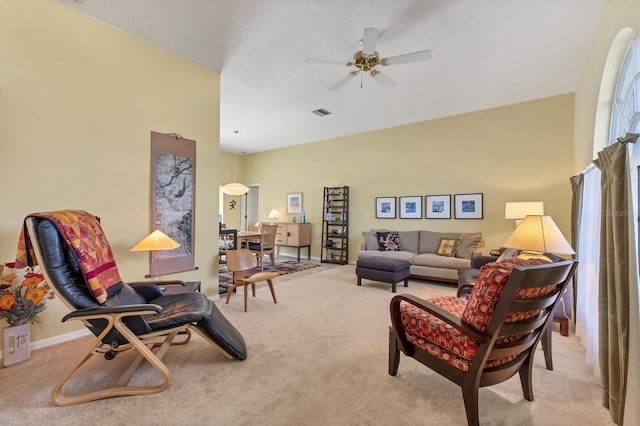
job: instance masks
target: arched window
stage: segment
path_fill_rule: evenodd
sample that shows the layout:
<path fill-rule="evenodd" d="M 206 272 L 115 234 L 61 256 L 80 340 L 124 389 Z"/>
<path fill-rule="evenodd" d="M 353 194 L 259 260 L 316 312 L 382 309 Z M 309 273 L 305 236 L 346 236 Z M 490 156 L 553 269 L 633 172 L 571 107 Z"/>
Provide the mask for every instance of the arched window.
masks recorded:
<path fill-rule="evenodd" d="M 623 137 L 627 132 L 640 133 L 640 37 L 635 36 L 629 45 L 618 77 L 612 106 L 611 117 L 611 125 L 609 133 L 609 144 L 615 143 L 618 137 Z M 640 146 L 637 142 L 633 148 L 633 154 L 640 153 Z"/>

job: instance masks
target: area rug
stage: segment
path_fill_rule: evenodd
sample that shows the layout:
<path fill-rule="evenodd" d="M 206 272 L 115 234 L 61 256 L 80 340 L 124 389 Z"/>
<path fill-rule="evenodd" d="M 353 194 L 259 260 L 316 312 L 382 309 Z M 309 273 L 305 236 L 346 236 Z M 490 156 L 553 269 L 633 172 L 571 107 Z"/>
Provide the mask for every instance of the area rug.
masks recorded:
<path fill-rule="evenodd" d="M 276 259 L 275 265 L 270 265 L 269 263 L 265 263 L 264 268 L 265 271 L 273 271 L 277 272 L 281 275 L 289 274 L 313 268 L 321 266 L 319 265 L 321 264 L 308 261 L 300 261 L 284 259 Z M 232 274 L 225 266 L 221 265 L 220 267 L 219 282 L 219 293 L 221 294 L 226 293 L 228 286 L 232 285 Z M 248 271 L 248 275 L 262 271 L 259 266 Z"/>

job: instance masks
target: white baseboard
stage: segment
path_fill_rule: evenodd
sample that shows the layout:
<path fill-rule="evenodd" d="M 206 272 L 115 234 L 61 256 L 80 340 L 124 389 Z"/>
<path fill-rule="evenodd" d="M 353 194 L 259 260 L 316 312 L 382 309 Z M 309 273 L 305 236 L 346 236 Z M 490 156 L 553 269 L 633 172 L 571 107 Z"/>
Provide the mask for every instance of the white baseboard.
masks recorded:
<path fill-rule="evenodd" d="M 62 343 L 69 341 L 92 334 L 88 329 L 85 329 L 76 331 L 36 341 L 32 341 L 30 345 L 31 350 L 35 350 Z M 0 357 L 2 357 L 2 351 L 0 351 Z"/>

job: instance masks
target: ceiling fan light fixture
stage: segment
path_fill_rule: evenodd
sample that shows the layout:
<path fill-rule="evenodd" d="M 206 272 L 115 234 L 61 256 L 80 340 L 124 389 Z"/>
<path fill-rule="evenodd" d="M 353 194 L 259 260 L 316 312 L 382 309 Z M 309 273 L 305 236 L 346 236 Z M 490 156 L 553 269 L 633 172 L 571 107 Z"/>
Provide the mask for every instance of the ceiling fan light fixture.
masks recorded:
<path fill-rule="evenodd" d="M 376 47 L 380 33 L 379 29 L 369 27 L 364 29 L 364 37 L 360 40 L 361 50 L 355 53 L 352 59 L 345 64 L 349 67 L 353 66 L 357 69 L 352 71 L 329 88 L 329 90 L 337 90 L 343 86 L 360 73 L 361 79 L 360 87 L 363 88 L 362 73 L 365 71 L 370 72 L 371 77 L 382 87 L 389 90 L 397 85 L 388 77 L 374 67 L 385 66 L 408 63 L 412 62 L 425 61 L 431 58 L 431 50 L 426 50 L 418 51 L 394 56 L 382 58 L 376 50 Z M 342 62 L 333 60 L 313 59 L 307 59 L 317 63 L 330 64 L 342 64 Z"/>

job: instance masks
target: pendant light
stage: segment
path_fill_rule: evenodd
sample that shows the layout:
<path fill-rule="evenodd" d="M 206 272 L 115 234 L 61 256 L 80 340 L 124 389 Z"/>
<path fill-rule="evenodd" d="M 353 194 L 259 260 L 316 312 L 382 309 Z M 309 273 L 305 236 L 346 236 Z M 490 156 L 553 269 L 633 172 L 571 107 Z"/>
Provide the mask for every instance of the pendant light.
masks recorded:
<path fill-rule="evenodd" d="M 234 182 L 223 185 L 221 188 L 224 193 L 230 195 L 242 195 L 248 192 L 249 188 L 241 183 L 237 183 L 236 165 L 237 159 L 236 149 L 237 145 L 237 135 L 239 132 L 238 130 L 234 130 Z"/>

